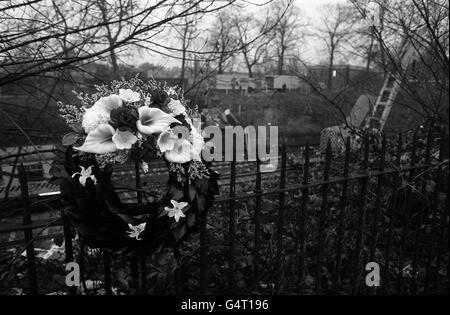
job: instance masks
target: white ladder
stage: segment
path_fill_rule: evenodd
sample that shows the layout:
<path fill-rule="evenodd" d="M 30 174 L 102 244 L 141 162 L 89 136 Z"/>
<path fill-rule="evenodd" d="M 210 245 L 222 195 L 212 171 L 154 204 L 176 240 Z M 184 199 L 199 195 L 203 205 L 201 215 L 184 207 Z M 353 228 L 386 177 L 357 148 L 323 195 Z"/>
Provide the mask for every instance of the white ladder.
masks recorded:
<path fill-rule="evenodd" d="M 375 105 L 373 108 L 371 115 L 367 121 L 365 129 L 371 130 L 382 131 L 388 118 L 393 105 L 401 87 L 401 83 L 402 79 L 397 70 L 389 74 L 386 78 L 379 94 Z M 400 65 L 402 69 L 400 70 L 404 73 L 413 60 L 417 60 L 417 52 L 415 48 L 411 43 L 407 43 L 404 47 Z"/>

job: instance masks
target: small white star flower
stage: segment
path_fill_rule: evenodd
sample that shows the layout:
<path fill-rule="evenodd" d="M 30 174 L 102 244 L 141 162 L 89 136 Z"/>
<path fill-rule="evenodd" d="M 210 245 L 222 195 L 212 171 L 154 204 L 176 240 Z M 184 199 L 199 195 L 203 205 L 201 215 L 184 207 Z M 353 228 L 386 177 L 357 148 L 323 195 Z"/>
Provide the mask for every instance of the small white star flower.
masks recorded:
<path fill-rule="evenodd" d="M 165 207 L 165 211 L 167 211 L 169 217 L 174 217 L 175 221 L 178 222 L 181 217 L 186 217 L 182 210 L 188 206 L 188 203 L 186 202 L 178 202 L 174 200 L 171 200 L 171 202 L 173 206 L 173 208 Z"/>
<path fill-rule="evenodd" d="M 143 161 L 142 160 L 140 164 L 140 168 L 144 173 L 148 173 L 149 171 L 149 166 L 147 162 Z"/>
<path fill-rule="evenodd" d="M 75 172 L 72 176 L 73 179 L 76 175 L 79 175 L 79 181 L 82 186 L 85 186 L 86 182 L 86 181 L 89 177 L 93 182 L 95 184 L 97 183 L 97 179 L 96 179 L 95 175 L 92 175 L 92 166 L 90 166 L 86 169 L 82 166 L 80 166 L 81 170 L 80 172 Z"/>
<path fill-rule="evenodd" d="M 145 229 L 146 224 L 145 222 L 135 226 L 131 225 L 133 224 L 128 224 L 129 228 L 133 231 L 129 231 L 127 232 L 130 238 L 136 238 L 136 240 L 141 240 L 140 236 L 139 238 L 140 233 L 142 233 Z"/>

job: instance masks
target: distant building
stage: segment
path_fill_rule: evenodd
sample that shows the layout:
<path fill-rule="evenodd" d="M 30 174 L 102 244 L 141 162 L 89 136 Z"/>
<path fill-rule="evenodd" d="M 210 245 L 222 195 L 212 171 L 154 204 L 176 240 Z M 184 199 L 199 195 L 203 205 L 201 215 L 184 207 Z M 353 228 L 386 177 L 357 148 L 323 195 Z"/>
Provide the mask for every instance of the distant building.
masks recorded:
<path fill-rule="evenodd" d="M 275 90 L 280 91 L 284 90 L 289 91 L 300 91 L 305 94 L 309 93 L 309 86 L 297 76 L 283 75 L 274 75 L 258 76 L 251 79 L 248 74 L 236 73 L 231 73 L 229 74 L 219 74 L 215 76 L 213 85 L 216 91 L 225 91 L 225 93 L 245 93 L 255 91 L 260 91 Z"/>
<path fill-rule="evenodd" d="M 248 76 L 248 74 L 236 73 L 231 73 L 229 74 L 217 74 L 215 77 L 215 81 L 213 85 L 216 90 L 223 91 L 228 94 L 230 92 L 234 93 L 237 92 L 246 93 L 253 89 L 253 90 L 257 89 L 257 85 L 261 85 L 260 80 L 257 84 L 257 80 Z"/>
<path fill-rule="evenodd" d="M 308 84 L 303 80 L 297 76 L 287 75 L 275 75 L 273 76 L 266 76 L 266 80 L 268 83 L 269 89 L 279 91 L 300 91 L 301 94 L 310 94 L 310 88 Z"/>

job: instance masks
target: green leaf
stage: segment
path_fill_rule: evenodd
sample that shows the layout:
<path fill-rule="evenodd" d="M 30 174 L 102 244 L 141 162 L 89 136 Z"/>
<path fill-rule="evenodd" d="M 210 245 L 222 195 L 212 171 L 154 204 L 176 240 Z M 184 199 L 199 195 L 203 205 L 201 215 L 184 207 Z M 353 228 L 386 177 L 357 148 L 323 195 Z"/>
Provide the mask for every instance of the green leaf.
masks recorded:
<path fill-rule="evenodd" d="M 187 221 L 188 227 L 191 227 L 195 225 L 196 220 L 196 216 L 195 212 L 191 211 L 190 211 L 188 215 L 188 223 Z"/>
<path fill-rule="evenodd" d="M 174 237 L 177 242 L 185 235 L 186 231 L 186 226 L 185 224 L 181 224 L 173 231 Z"/>
<path fill-rule="evenodd" d="M 73 132 L 70 132 L 65 135 L 64 136 L 62 140 L 62 144 L 65 146 L 69 146 L 75 144 L 78 139 L 78 134 Z"/>
<path fill-rule="evenodd" d="M 189 197 L 191 201 L 194 200 L 195 197 L 197 192 L 196 193 L 196 188 L 191 184 L 189 187 Z"/>
<path fill-rule="evenodd" d="M 207 194 L 209 185 L 209 179 L 207 178 L 201 178 L 196 180 L 196 187 L 199 191 L 199 193 L 203 194 Z"/>
<path fill-rule="evenodd" d="M 199 213 L 201 213 L 205 210 L 206 206 L 206 199 L 204 195 L 198 195 L 197 198 L 197 209 Z"/>

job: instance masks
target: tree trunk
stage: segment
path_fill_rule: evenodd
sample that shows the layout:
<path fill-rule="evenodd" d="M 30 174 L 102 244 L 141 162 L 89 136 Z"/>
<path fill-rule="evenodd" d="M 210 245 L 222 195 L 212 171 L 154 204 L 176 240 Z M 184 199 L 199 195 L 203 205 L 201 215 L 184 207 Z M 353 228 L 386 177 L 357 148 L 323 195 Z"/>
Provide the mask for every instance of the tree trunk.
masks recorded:
<path fill-rule="evenodd" d="M 330 53 L 329 66 L 328 73 L 328 77 L 327 88 L 330 92 L 332 89 L 333 85 L 332 81 L 333 79 L 333 74 L 334 56 L 334 49 L 333 47 Z"/>
<path fill-rule="evenodd" d="M 284 61 L 284 52 L 285 54 L 284 47 L 281 51 L 280 56 L 279 54 L 278 67 L 278 73 L 279 75 L 283 75 Z"/>
<path fill-rule="evenodd" d="M 244 51 L 243 52 L 243 53 L 246 64 L 248 72 L 249 78 L 252 78 L 253 76 L 252 70 L 252 66 L 250 62 L 248 57 L 248 53 Z"/>
<path fill-rule="evenodd" d="M 117 61 L 117 57 L 116 56 L 115 51 L 113 48 L 110 53 L 111 62 L 113 70 L 114 79 L 120 79 L 119 73 L 119 69 Z"/>
<path fill-rule="evenodd" d="M 371 60 L 373 52 L 374 40 L 374 30 L 372 26 L 371 29 L 371 35 L 370 44 L 367 52 L 366 69 L 366 73 L 369 73 L 370 71 Z"/>

